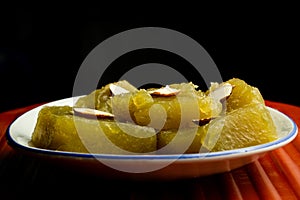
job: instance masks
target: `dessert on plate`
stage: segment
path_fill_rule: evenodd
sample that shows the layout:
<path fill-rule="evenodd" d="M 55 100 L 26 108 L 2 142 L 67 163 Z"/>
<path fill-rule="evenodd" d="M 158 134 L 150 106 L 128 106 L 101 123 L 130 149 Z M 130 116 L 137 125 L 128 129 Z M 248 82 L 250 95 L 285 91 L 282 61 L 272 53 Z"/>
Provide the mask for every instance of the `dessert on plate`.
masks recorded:
<path fill-rule="evenodd" d="M 277 140 L 277 131 L 269 111 L 265 105 L 263 97 L 258 89 L 237 78 L 233 78 L 221 83 L 212 83 L 208 90 L 203 91 L 193 83 L 176 83 L 157 88 L 137 88 L 125 80 L 108 84 L 78 99 L 74 106 L 44 106 L 39 112 L 38 118 L 31 139 L 31 145 L 40 148 L 55 150 L 88 153 L 123 154 L 152 154 L 193 153 L 229 150 L 257 145 Z"/>

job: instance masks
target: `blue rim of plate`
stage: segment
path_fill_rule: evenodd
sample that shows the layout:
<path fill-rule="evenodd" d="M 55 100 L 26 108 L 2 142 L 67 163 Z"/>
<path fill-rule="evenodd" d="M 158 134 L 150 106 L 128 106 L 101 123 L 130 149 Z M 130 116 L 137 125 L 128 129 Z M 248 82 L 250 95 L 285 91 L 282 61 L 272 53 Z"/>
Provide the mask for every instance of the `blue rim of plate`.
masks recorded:
<path fill-rule="evenodd" d="M 242 148 L 230 150 L 214 152 L 202 153 L 180 154 L 164 154 L 160 155 L 156 154 L 143 154 L 127 155 L 105 154 L 96 154 L 73 152 L 61 151 L 51 150 L 22 145 L 14 140 L 10 132 L 11 127 L 14 123 L 19 117 L 12 122 L 9 126 L 6 131 L 6 138 L 10 146 L 29 152 L 52 156 L 61 156 L 71 158 L 73 157 L 78 158 L 101 159 L 124 160 L 175 160 L 202 159 L 204 160 L 218 159 L 229 156 L 239 157 L 243 157 L 247 154 L 251 154 L 262 153 L 276 149 L 285 145 L 292 141 L 296 137 L 298 132 L 298 128 L 296 124 L 290 117 L 279 111 L 273 108 L 269 107 L 268 108 L 284 116 L 292 125 L 292 130 L 288 134 L 283 137 L 268 143 Z"/>

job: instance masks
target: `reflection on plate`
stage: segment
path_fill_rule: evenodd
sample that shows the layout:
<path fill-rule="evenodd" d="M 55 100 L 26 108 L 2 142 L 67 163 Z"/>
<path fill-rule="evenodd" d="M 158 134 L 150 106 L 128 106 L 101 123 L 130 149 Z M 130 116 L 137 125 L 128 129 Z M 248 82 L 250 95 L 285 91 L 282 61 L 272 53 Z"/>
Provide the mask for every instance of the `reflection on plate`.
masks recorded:
<path fill-rule="evenodd" d="M 7 138 L 10 145 L 18 150 L 33 156 L 38 156 L 61 165 L 64 164 L 81 171 L 87 171 L 96 175 L 114 178 L 139 179 L 152 179 L 159 180 L 164 179 L 171 180 L 169 179 L 189 178 L 196 177 L 229 171 L 254 161 L 261 157 L 267 152 L 276 149 L 285 145 L 292 141 L 296 136 L 298 131 L 297 127 L 293 120 L 284 114 L 272 108 L 268 107 L 278 129 L 279 137 L 277 140 L 265 144 L 239 149 L 217 152 L 190 154 L 152 155 L 125 155 L 103 154 L 94 154 L 58 151 L 36 148 L 28 145 L 36 122 L 39 110 L 46 105 L 50 106 L 57 105 L 57 106 L 66 105 L 72 106 L 78 97 L 76 98 L 69 98 L 56 101 L 40 106 L 25 113 L 14 121 L 10 126 L 7 132 Z"/>

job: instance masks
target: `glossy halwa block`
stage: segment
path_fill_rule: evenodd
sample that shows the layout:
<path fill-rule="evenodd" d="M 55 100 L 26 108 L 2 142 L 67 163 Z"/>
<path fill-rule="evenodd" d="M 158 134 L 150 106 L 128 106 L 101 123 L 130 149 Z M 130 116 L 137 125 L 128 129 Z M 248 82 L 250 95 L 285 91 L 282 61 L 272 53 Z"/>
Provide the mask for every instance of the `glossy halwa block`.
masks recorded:
<path fill-rule="evenodd" d="M 264 104 L 264 100 L 258 88 L 255 87 L 248 84 L 243 80 L 236 78 L 232 78 L 225 82 L 229 83 L 234 86 L 231 94 L 227 100 L 226 103 L 227 108 L 227 112 L 234 110 L 253 103 L 258 104 Z"/>
<path fill-rule="evenodd" d="M 197 91 L 192 83 L 182 83 L 180 84 L 173 84 L 169 86 L 175 89 L 179 89 L 180 91 L 177 95 L 171 96 L 151 96 L 147 90 L 141 89 L 136 92 L 118 95 L 114 96 L 111 100 L 112 112 L 118 120 L 125 121 L 132 121 L 139 125 L 152 127 L 159 130 L 177 129 L 180 127 L 188 127 L 192 125 L 192 119 L 200 119 L 213 117 L 218 115 L 222 109 L 222 104 L 212 98 L 205 96 L 201 91 Z"/>
<path fill-rule="evenodd" d="M 168 130 L 159 132 L 157 136 L 158 144 L 158 149 L 162 148 L 171 143 L 174 143 L 167 149 L 169 153 L 199 153 L 200 149 L 206 150 L 207 152 L 212 151 L 221 151 L 242 148 L 262 144 L 276 140 L 278 137 L 276 128 L 268 109 L 262 104 L 250 104 L 248 105 L 230 112 L 225 115 L 212 120 L 207 124 L 198 128 L 196 132 L 191 128 L 184 129 L 180 131 L 176 130 Z M 186 144 L 191 144 L 187 150 L 181 148 Z M 177 140 L 174 140 L 175 136 L 179 136 Z M 193 136 L 193 140 L 189 139 Z"/>
<path fill-rule="evenodd" d="M 167 130 L 159 132 L 157 136 L 157 147 L 160 153 L 165 153 L 169 154 L 176 153 L 180 154 L 183 153 L 199 153 L 202 146 L 201 139 L 202 139 L 204 134 L 205 134 L 204 131 L 203 127 L 197 126 L 199 127 L 190 128 L 185 128 L 177 130 L 175 129 L 171 130 Z"/>
<path fill-rule="evenodd" d="M 237 78 L 233 78 L 225 82 L 232 84 L 234 86 L 232 93 L 223 105 L 226 106 L 226 111 L 212 119 L 209 123 L 203 126 L 200 126 L 191 145 L 187 150 L 186 153 L 197 153 L 201 148 L 208 151 L 219 151 L 228 150 L 247 147 L 262 144 L 276 140 L 278 137 L 276 127 L 270 114 L 264 103 L 264 99 L 258 89 Z M 188 138 L 184 137 L 189 135 L 191 131 L 188 129 L 183 131 L 183 133 L 177 133 L 177 130 L 171 130 L 161 131 L 158 135 L 158 148 L 161 148 L 171 143 L 174 143 L 174 149 L 171 149 L 172 152 L 181 151 L 176 150 L 176 146 L 181 146 L 187 142 L 188 142 Z M 175 141 L 172 139 L 175 137 L 176 133 L 179 134 L 181 140 Z M 207 97 L 212 88 L 206 92 Z"/>
<path fill-rule="evenodd" d="M 213 120 L 207 125 L 203 126 L 204 132 L 202 136 L 201 141 L 204 147 L 212 151 L 220 151 L 248 147 L 256 145 L 262 144 L 276 140 L 278 137 L 277 130 L 270 113 L 268 109 L 262 104 L 256 103 L 252 103 L 232 111 L 226 114 L 225 116 L 219 117 Z"/>
<path fill-rule="evenodd" d="M 83 97 L 79 98 L 75 105 L 75 107 L 82 107 L 95 109 L 107 112 L 111 112 L 111 106 L 110 99 L 113 95 L 110 89 L 110 85 L 113 84 L 117 86 L 121 87 L 130 92 L 134 92 L 138 89 L 136 88 L 127 81 L 126 80 L 122 80 L 117 82 L 108 84 L 100 88 L 95 90 L 89 94 Z"/>
<path fill-rule="evenodd" d="M 45 107 L 40 111 L 35 129 L 32 135 L 32 145 L 41 148 L 65 151 L 98 153 L 115 153 L 119 154 L 142 153 L 151 152 L 156 150 L 156 133 L 154 129 L 147 127 L 143 127 L 131 124 L 119 123 L 112 120 L 90 119 L 73 115 L 71 107 L 65 106 L 53 106 L 51 107 Z"/>

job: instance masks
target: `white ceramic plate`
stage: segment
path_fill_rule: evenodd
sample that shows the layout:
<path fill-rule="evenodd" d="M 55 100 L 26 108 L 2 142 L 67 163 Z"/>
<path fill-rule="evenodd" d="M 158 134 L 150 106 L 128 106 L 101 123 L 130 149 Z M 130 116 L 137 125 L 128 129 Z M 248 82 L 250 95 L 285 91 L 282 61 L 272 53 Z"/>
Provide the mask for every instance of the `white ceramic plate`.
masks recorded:
<path fill-rule="evenodd" d="M 33 147 L 28 144 L 36 122 L 39 110 L 45 105 L 50 106 L 57 105 L 55 106 L 67 105 L 72 106 L 76 98 L 69 98 L 56 101 L 40 106 L 25 113 L 14 121 L 7 130 L 7 138 L 10 145 L 16 149 L 34 156 L 38 156 L 61 165 L 68 165 L 79 172 L 86 172 L 111 178 L 142 179 L 153 179 L 157 180 L 166 179 L 168 180 L 173 179 L 197 177 L 207 175 L 229 171 L 245 165 L 254 161 L 261 157 L 267 152 L 276 149 L 285 145 L 292 141 L 297 135 L 298 129 L 294 121 L 284 114 L 272 108 L 268 107 L 278 129 L 279 138 L 275 141 L 260 145 L 239 149 L 217 152 L 190 154 L 152 155 L 126 155 L 104 154 L 94 154 L 70 152 L 58 151 L 42 149 Z"/>

